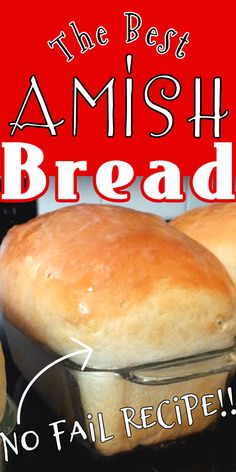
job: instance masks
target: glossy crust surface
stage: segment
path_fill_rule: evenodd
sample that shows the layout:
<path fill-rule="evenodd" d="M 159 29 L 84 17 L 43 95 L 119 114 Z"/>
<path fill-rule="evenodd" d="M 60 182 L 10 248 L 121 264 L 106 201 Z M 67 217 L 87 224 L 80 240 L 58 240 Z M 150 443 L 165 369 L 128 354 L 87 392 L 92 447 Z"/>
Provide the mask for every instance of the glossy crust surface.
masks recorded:
<path fill-rule="evenodd" d="M 236 239 L 235 235 L 236 231 L 236 203 L 232 202 L 233 203 L 222 203 L 212 204 L 189 211 L 173 220 L 170 224 L 202 244 L 218 257 L 227 269 L 236 286 Z"/>
<path fill-rule="evenodd" d="M 235 289 L 226 271 L 219 261 L 206 249 L 156 216 L 119 207 L 87 204 L 73 206 L 38 217 L 9 231 L 2 244 L 0 252 L 0 300 L 3 313 L 21 330 L 58 354 L 63 354 L 78 350 L 78 346 L 70 338 L 76 338 L 94 349 L 88 365 L 99 368 L 117 368 L 184 356 L 226 347 L 232 344 L 236 330 L 235 299 Z M 75 361 L 80 364 L 83 360 L 79 355 Z"/>

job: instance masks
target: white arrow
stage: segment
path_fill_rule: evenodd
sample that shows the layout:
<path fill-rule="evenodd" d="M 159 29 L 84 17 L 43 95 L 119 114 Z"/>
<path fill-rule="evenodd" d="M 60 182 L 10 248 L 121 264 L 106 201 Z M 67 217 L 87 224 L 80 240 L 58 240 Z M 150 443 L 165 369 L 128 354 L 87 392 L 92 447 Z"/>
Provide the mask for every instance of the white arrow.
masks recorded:
<path fill-rule="evenodd" d="M 21 414 L 23 403 L 28 392 L 33 384 L 37 381 L 39 377 L 52 367 L 55 365 L 60 363 L 69 358 L 71 358 L 83 353 L 87 353 L 87 355 L 81 369 L 82 372 L 85 368 L 92 354 L 93 350 L 93 349 L 74 337 L 69 338 L 77 344 L 78 344 L 83 347 L 83 349 L 71 353 L 59 358 L 43 368 L 40 372 L 39 371 L 27 386 L 23 393 L 18 406 L 17 415 L 17 423 L 19 426 L 21 419 Z"/>

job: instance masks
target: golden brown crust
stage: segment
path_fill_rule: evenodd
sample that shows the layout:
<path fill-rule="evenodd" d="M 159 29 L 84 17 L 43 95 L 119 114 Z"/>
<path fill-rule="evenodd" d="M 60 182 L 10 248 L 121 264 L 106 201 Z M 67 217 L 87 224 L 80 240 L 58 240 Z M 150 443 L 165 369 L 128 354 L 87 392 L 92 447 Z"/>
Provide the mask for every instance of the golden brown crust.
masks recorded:
<path fill-rule="evenodd" d="M 204 207 L 194 209 L 172 220 L 171 224 L 175 227 L 202 244 L 215 254 L 224 265 L 228 271 L 236 286 L 236 245 L 235 241 L 236 223 L 236 203 L 231 202 L 229 203 L 223 203 L 211 204 Z"/>
<path fill-rule="evenodd" d="M 79 348 L 69 338 L 73 336 L 95 349 L 90 361 L 91 366 L 113 368 L 171 358 L 232 345 L 236 328 L 235 305 L 235 291 L 233 285 L 221 263 L 206 249 L 173 228 L 156 216 L 113 206 L 99 205 L 77 205 L 41 216 L 10 230 L 3 242 L 0 253 L 0 296 L 2 308 L 6 316 L 19 328 L 56 352 L 64 354 Z"/>
<path fill-rule="evenodd" d="M 5 369 L 5 365 L 4 358 L 1 346 L 1 343 L 0 346 L 0 423 L 2 419 L 5 411 L 6 401 L 6 384 Z"/>

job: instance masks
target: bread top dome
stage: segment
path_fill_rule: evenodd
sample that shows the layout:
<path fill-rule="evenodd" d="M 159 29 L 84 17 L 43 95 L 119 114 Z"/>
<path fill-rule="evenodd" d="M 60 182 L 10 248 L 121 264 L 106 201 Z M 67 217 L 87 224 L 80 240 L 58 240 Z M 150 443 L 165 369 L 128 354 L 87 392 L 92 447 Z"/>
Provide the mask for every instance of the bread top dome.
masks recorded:
<path fill-rule="evenodd" d="M 6 317 L 21 330 L 58 354 L 63 354 L 78 350 L 78 346 L 69 338 L 73 337 L 94 348 L 88 366 L 99 368 L 118 368 L 180 357 L 227 347 L 233 344 L 236 330 L 235 288 L 225 269 L 215 256 L 202 246 L 174 228 L 157 216 L 115 206 L 86 204 L 73 206 L 38 217 L 9 231 L 2 244 L 0 252 L 0 299 L 2 310 Z M 79 355 L 74 362 L 83 363 Z"/>
<path fill-rule="evenodd" d="M 222 203 L 212 204 L 189 211 L 173 220 L 170 224 L 202 244 L 212 252 L 221 261 L 228 271 L 236 286 L 236 211 L 236 203 L 232 202 L 228 203 Z"/>

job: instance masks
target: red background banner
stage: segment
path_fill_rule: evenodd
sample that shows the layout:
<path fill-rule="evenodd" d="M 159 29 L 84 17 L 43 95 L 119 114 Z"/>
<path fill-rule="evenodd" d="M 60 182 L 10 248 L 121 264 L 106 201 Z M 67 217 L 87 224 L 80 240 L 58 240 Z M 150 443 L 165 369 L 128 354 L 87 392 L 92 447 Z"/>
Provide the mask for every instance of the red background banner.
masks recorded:
<path fill-rule="evenodd" d="M 20 141 L 34 144 L 43 150 L 45 158 L 43 167 L 52 175 L 55 171 L 54 160 L 88 160 L 88 175 L 92 175 L 103 161 L 121 159 L 133 164 L 136 175 L 148 174 L 150 160 L 164 159 L 177 163 L 183 175 L 190 175 L 202 164 L 215 158 L 214 141 L 233 141 L 234 136 L 236 105 L 234 73 L 234 15 L 233 2 L 201 1 L 196 2 L 116 1 L 107 0 L 98 2 L 57 2 L 53 1 L 33 3 L 29 2 L 5 2 L 1 16 L 2 56 L 0 129 L 1 141 Z M 15 121 L 30 84 L 29 79 L 35 74 L 53 120 L 65 119 L 65 123 L 57 128 L 57 136 L 51 136 L 48 129 L 27 127 L 22 130 L 17 129 L 14 136 L 10 136 L 11 129 L 9 122 Z M 203 91 L 203 113 L 212 114 L 212 80 L 217 76 L 222 78 L 222 102 L 221 111 L 229 110 L 229 115 L 221 121 L 221 139 L 213 139 L 213 120 L 204 120 L 202 126 L 202 137 L 198 139 L 193 137 L 193 123 L 188 123 L 187 119 L 194 115 L 194 77 L 202 77 Z M 108 138 L 106 134 L 106 94 L 101 98 L 95 108 L 91 108 L 83 98 L 79 97 L 79 128 L 77 136 L 72 137 L 72 113 L 73 79 L 76 75 L 94 97 L 111 77 L 115 77 L 115 136 Z M 181 84 L 181 94 L 173 101 L 167 101 L 160 97 L 160 89 L 166 85 L 166 93 L 173 93 L 173 86 L 158 80 L 150 91 L 150 96 L 154 102 L 170 110 L 174 117 L 174 127 L 166 136 L 158 138 L 149 137 L 150 132 L 160 132 L 166 125 L 165 117 L 146 106 L 143 96 L 144 87 L 151 78 L 160 74 L 174 75 Z M 133 137 L 124 136 L 125 120 L 125 78 L 128 77 L 125 58 L 128 53 L 133 55 L 132 73 L 133 83 Z M 163 43 L 165 31 L 173 27 L 178 33 L 171 41 L 170 51 L 163 55 L 157 53 L 155 46 L 149 47 L 145 42 L 145 35 L 150 27 L 156 27 L 158 31 L 157 44 Z M 137 12 L 142 18 L 142 25 L 139 31 L 139 38 L 130 44 L 126 44 L 126 18 L 123 13 L 128 11 Z M 74 20 L 79 31 L 87 31 L 97 46 L 81 55 L 79 45 L 69 23 Z M 58 47 L 51 50 L 46 42 L 58 36 L 62 30 L 66 35 L 64 42 L 75 58 L 69 63 Z M 44 121 L 37 100 L 32 95 L 21 121 Z M 180 36 L 189 31 L 189 43 L 184 46 L 186 57 L 180 60 L 175 57 L 175 52 Z M 105 46 L 97 45 L 95 38 L 96 29 L 100 26 L 106 27 L 109 43 Z"/>

